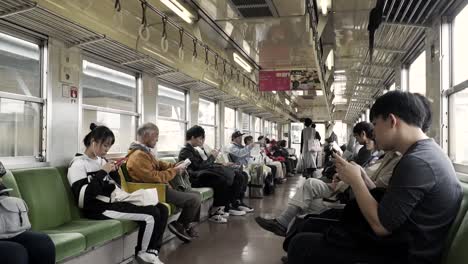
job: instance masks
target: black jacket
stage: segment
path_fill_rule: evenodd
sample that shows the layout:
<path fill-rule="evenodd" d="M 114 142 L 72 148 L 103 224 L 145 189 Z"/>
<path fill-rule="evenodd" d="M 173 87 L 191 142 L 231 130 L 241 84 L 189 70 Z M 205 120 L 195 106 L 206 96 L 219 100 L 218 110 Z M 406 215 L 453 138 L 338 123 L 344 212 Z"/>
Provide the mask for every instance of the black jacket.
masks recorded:
<path fill-rule="evenodd" d="M 188 143 L 180 150 L 178 158 L 180 162 L 188 158 L 191 162 L 191 163 L 188 168 L 188 171 L 197 171 L 206 169 L 211 168 L 215 165 L 215 157 L 211 155 L 209 155 L 207 160 L 203 160 L 199 153 L 198 152 L 193 146 Z"/>

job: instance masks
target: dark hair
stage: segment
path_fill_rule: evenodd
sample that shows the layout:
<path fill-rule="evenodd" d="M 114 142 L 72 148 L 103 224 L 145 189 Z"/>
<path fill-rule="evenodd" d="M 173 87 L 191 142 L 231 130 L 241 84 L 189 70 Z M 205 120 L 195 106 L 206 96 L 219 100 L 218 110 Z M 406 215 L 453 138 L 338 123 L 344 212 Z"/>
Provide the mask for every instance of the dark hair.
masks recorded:
<path fill-rule="evenodd" d="M 263 136 L 259 136 L 257 140 L 259 141 L 263 139 L 265 137 Z"/>
<path fill-rule="evenodd" d="M 186 135 L 186 140 L 190 140 L 193 138 L 191 137 L 196 138 L 201 137 L 205 138 L 205 132 L 203 128 L 200 126 L 196 125 L 187 130 Z"/>
<path fill-rule="evenodd" d="M 409 92 L 395 91 L 391 91 L 379 97 L 373 105 L 370 111 L 370 120 L 373 120 L 378 117 L 385 119 L 391 114 L 395 115 L 401 119 L 409 125 L 416 126 L 422 128 L 427 116 L 426 111 L 425 103 L 417 96 Z"/>
<path fill-rule="evenodd" d="M 306 118 L 304 122 L 305 126 L 307 127 L 311 126 L 313 122 L 312 121 L 310 118 Z"/>
<path fill-rule="evenodd" d="M 359 135 L 363 132 L 365 132 L 367 138 L 374 139 L 373 126 L 372 124 L 368 122 L 363 121 L 356 124 L 353 129 L 353 134 L 355 134 Z"/>
<path fill-rule="evenodd" d="M 110 138 L 111 140 L 111 144 L 114 144 L 115 140 L 115 137 L 113 133 L 108 127 L 104 126 L 98 126 L 94 123 L 90 123 L 90 129 L 91 131 L 87 134 L 83 140 L 84 145 L 88 148 L 91 144 L 91 140 L 94 139 L 95 142 L 100 143 L 101 143 Z"/>
<path fill-rule="evenodd" d="M 424 95 L 417 93 L 413 94 L 423 103 L 425 110 L 425 117 L 421 128 L 424 133 L 425 133 L 428 131 L 432 124 L 432 116 L 431 103 Z"/>
<path fill-rule="evenodd" d="M 268 144 L 270 143 L 270 139 L 269 138 L 265 138 L 265 143 Z"/>
<path fill-rule="evenodd" d="M 311 126 L 312 128 L 316 128 L 316 124 L 312 124 Z"/>
<path fill-rule="evenodd" d="M 286 140 L 280 140 L 278 143 L 279 146 L 285 148 L 286 148 L 287 143 Z"/>
<path fill-rule="evenodd" d="M 248 141 L 252 140 L 253 142 L 253 137 L 251 136 L 246 136 L 244 139 L 244 144 L 248 145 L 247 144 L 247 140 Z"/>

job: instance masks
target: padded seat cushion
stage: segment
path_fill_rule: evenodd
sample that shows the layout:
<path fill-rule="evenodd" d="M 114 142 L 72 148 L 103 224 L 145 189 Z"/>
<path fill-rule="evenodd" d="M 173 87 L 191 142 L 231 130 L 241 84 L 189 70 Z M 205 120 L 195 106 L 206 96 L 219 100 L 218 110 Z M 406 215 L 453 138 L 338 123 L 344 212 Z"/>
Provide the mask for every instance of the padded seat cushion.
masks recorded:
<path fill-rule="evenodd" d="M 126 220 L 119 220 L 121 224 L 123 229 L 123 233 L 126 234 L 127 234 L 137 229 L 138 228 L 138 224 L 134 221 Z"/>
<path fill-rule="evenodd" d="M 199 193 L 201 196 L 202 201 L 205 201 L 213 197 L 214 193 L 213 189 L 208 187 L 202 187 L 200 188 L 192 188 L 192 191 Z"/>
<path fill-rule="evenodd" d="M 104 244 L 104 243 L 120 236 L 123 234 L 123 229 L 120 221 L 116 220 L 96 220 L 82 219 L 80 220 L 75 220 L 50 230 L 46 230 L 44 231 L 51 234 L 62 233 L 78 233 L 82 234 L 85 238 L 86 242 L 86 249 L 99 245 Z"/>
<path fill-rule="evenodd" d="M 82 234 L 76 233 L 65 233 L 55 234 L 47 233 L 50 237 L 55 245 L 56 251 L 56 260 L 57 262 L 69 257 L 75 256 L 79 254 L 86 249 L 86 242 L 85 238 Z"/>
<path fill-rule="evenodd" d="M 36 231 L 50 229 L 63 225 L 71 220 L 69 201 L 62 179 L 57 169 L 49 167 L 43 168 L 36 168 L 17 170 L 12 171 L 18 185 L 22 197 L 28 205 L 29 209 L 29 217 L 32 225 L 32 229 Z"/>
<path fill-rule="evenodd" d="M 72 219 L 76 219 L 83 218 L 83 216 L 79 208 L 78 207 L 74 197 L 67 177 L 68 167 L 62 166 L 64 167 L 56 167 L 56 168 L 61 176 L 68 199 L 68 202 L 70 209 Z"/>

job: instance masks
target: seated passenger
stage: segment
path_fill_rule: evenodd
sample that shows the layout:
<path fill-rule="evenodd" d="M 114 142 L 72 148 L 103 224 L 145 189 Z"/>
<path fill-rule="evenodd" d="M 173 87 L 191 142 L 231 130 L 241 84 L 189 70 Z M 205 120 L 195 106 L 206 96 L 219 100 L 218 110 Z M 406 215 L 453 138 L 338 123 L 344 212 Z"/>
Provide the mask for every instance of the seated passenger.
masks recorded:
<path fill-rule="evenodd" d="M 372 154 L 375 149 L 375 143 L 373 139 L 373 124 L 363 121 L 355 125 L 353 129 L 353 133 L 356 140 L 359 144 L 363 146 L 359 151 L 356 157 L 353 157 L 353 161 L 359 165 L 363 167 L 369 162 L 370 162 L 372 158 Z"/>
<path fill-rule="evenodd" d="M 310 178 L 305 180 L 303 184 L 298 187 L 294 196 L 290 199 L 287 207 L 279 216 L 274 219 L 266 219 L 258 216 L 255 220 L 263 229 L 285 237 L 287 229 L 296 216 L 306 214 L 320 214 L 330 209 L 326 203 L 324 203 L 323 198 L 329 198 L 336 195 L 337 193 L 345 191 L 349 186 L 336 180 L 331 183 L 326 183 L 320 179 Z M 391 177 L 393 169 L 398 162 L 401 156 L 398 152 L 388 152 L 382 158 L 363 170 L 362 175 L 370 189 L 378 187 L 382 188 L 386 188 Z"/>
<path fill-rule="evenodd" d="M 131 144 L 127 155 L 128 159 L 126 163 L 129 175 L 135 182 L 158 183 L 162 183 L 167 184 L 179 174 L 184 172 L 186 168 L 181 163 L 177 164 L 173 164 L 157 160 L 155 156 L 152 152 L 158 141 L 159 135 L 159 129 L 154 123 L 146 123 L 137 129 L 137 141 Z M 189 242 L 198 235 L 193 224 L 191 224 L 199 221 L 199 217 L 201 201 L 200 195 L 197 193 L 179 191 L 172 188 L 169 185 L 166 191 L 166 201 L 182 209 L 182 212 L 177 220 L 169 223 L 168 228 L 173 233 L 180 239 L 185 242 Z"/>
<path fill-rule="evenodd" d="M 231 143 L 228 147 L 228 152 L 232 158 L 234 163 L 239 164 L 242 166 L 246 166 L 249 164 L 249 160 L 251 157 L 250 153 L 254 146 L 253 142 L 248 145 L 242 145 L 242 137 L 244 134 L 239 131 L 235 131 L 231 136 Z"/>
<path fill-rule="evenodd" d="M 178 159 L 182 161 L 188 158 L 191 162 L 188 168 L 191 183 L 193 187 L 210 187 L 214 189 L 214 198 L 213 207 L 210 212 L 210 216 L 209 220 L 218 223 L 226 223 L 229 214 L 236 215 L 245 215 L 244 206 L 238 201 L 243 194 L 244 179 L 242 175 L 229 167 L 214 162 L 219 154 L 219 150 L 212 150 L 207 160 L 203 160 L 199 153 L 195 148 L 203 145 L 205 137 L 205 132 L 203 128 L 199 126 L 194 126 L 186 132 L 186 146 L 180 150 Z"/>
<path fill-rule="evenodd" d="M 267 145 L 271 142 L 266 138 L 263 136 L 259 136 L 258 139 L 258 143 L 259 141 L 262 150 L 261 153 L 263 157 L 266 164 L 272 169 L 272 173 L 273 173 L 275 177 L 275 181 L 278 183 L 283 183 L 286 181 L 285 174 L 285 169 L 283 169 L 283 166 L 281 162 L 272 160 L 267 154 Z"/>
<path fill-rule="evenodd" d="M 4 234 L 0 232 L 0 258 L 2 264 L 55 264 L 55 246 L 49 236 L 43 233 L 28 230 L 17 234 L 12 234 L 10 229 L 9 232 Z M 2 177 L 6 172 L 1 162 L 0 163 L 0 199 L 7 197 L 12 189 L 8 189 L 2 182 Z M 20 219 L 17 218 L 16 226 L 20 226 Z M 12 225 L 14 223 L 1 223 L 4 224 L 8 224 Z"/>
<path fill-rule="evenodd" d="M 96 126 L 93 122 L 90 126 L 91 131 L 86 135 L 83 141 L 86 148 L 84 154 L 77 156 L 71 161 L 68 173 L 68 180 L 71 186 L 74 196 L 79 208 L 82 209 L 84 216 L 91 219 L 108 219 L 131 220 L 136 221 L 140 226 L 137 245 L 135 249 L 136 259 L 141 263 L 162 263 L 158 256 L 168 218 L 168 210 L 166 206 L 160 203 L 154 206 L 138 206 L 128 202 L 116 202 L 111 199 L 115 190 L 119 190 L 117 184 L 120 180 L 115 163 L 107 161 L 104 157 L 115 142 L 115 138 L 113 132 L 105 126 Z"/>
<path fill-rule="evenodd" d="M 369 229 L 364 231 L 366 239 L 361 240 L 351 248 L 338 245 L 320 233 L 303 233 L 296 236 L 291 240 L 288 250 L 288 263 L 358 263 L 440 263 L 445 240 L 449 232 L 450 227 L 458 212 L 462 198 L 462 190 L 451 161 L 440 147 L 431 139 L 426 136 L 423 129 L 428 128 L 425 124 L 430 116 L 427 99 L 407 92 L 392 91 L 378 98 L 371 109 L 370 117 L 375 126 L 374 131 L 379 148 L 388 151 L 397 151 L 403 154 L 394 171 L 386 193 L 379 199 L 373 197 L 361 176 L 360 168 L 356 164 L 350 163 L 335 154 L 337 170 L 342 180 L 350 185 L 356 197 L 357 206 L 362 213 L 363 221 L 367 221 Z M 346 236 L 355 239 L 349 231 Z M 344 225 L 342 230 L 351 230 Z M 396 243 L 394 238 L 399 238 Z M 390 246 L 385 242 L 391 242 Z"/>

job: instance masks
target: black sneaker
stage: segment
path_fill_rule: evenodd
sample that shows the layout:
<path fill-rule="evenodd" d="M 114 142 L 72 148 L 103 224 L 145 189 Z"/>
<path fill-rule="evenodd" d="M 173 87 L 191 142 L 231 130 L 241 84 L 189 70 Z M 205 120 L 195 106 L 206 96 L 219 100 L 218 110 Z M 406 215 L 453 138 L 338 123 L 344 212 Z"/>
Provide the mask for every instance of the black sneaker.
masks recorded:
<path fill-rule="evenodd" d="M 186 243 L 191 242 L 192 238 L 186 233 L 186 229 L 184 228 L 182 224 L 181 224 L 176 221 L 172 221 L 168 226 L 169 230 L 176 236 L 181 240 Z"/>
<path fill-rule="evenodd" d="M 286 237 L 286 228 L 281 225 L 276 219 L 267 219 L 260 217 L 256 217 L 255 220 L 262 228 L 275 234 L 279 236 Z"/>

